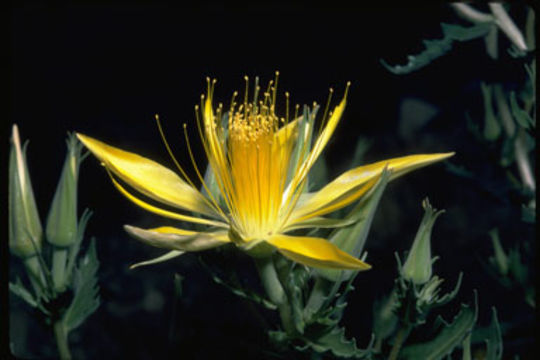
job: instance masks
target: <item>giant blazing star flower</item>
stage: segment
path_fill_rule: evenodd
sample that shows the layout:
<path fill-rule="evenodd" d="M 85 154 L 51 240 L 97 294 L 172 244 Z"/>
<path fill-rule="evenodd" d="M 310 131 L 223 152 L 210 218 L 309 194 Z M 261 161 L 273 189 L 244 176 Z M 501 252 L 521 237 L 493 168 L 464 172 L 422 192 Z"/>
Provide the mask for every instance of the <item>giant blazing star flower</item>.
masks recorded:
<path fill-rule="evenodd" d="M 358 167 L 344 173 L 316 192 L 304 192 L 308 173 L 330 139 L 345 109 L 347 90 L 340 104 L 322 118 L 327 120 L 310 146 L 313 129 L 313 118 L 309 112 L 288 122 L 288 107 L 286 118 L 277 117 L 275 110 L 277 74 L 274 84 L 272 80 L 262 98 L 258 99 L 258 86 L 252 100 L 248 102 L 247 79 L 244 99 L 238 105 L 234 96 L 227 114 L 227 124 L 222 126 L 223 108 L 221 104 L 215 111 L 212 104 L 215 81 L 208 81 L 207 96 L 202 96 L 201 105 L 196 107 L 198 129 L 218 191 L 211 191 L 195 166 L 196 171 L 206 191 L 199 191 L 175 159 L 182 176 L 145 157 L 119 149 L 79 133 L 78 138 L 105 166 L 118 190 L 130 200 L 148 211 L 170 218 L 208 226 L 207 231 L 195 231 L 166 226 L 146 230 L 126 225 L 125 229 L 133 236 L 151 245 L 172 250 L 162 257 L 145 263 L 158 262 L 191 251 L 203 250 L 232 242 L 253 256 L 264 257 L 276 250 L 287 258 L 308 266 L 341 269 L 366 270 L 369 265 L 343 251 L 323 238 L 287 235 L 291 231 L 303 228 L 318 227 L 326 220 L 322 216 L 344 207 L 365 195 L 375 186 L 385 168 L 391 171 L 391 179 L 418 168 L 449 157 L 452 153 L 414 155 L 396 158 Z M 121 179 L 134 190 L 147 197 L 178 210 L 172 211 L 149 203 L 125 188 L 117 179 Z M 200 217 L 188 215 L 184 212 L 199 213 Z"/>

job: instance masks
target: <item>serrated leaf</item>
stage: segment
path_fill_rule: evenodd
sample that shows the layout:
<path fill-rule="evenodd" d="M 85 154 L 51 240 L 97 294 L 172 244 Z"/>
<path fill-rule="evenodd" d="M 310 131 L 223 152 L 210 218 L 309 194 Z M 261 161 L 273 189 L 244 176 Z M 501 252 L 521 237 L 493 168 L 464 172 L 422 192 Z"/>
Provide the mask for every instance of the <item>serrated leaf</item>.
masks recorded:
<path fill-rule="evenodd" d="M 478 309 L 477 306 L 476 291 L 475 296 L 474 309 L 467 305 L 462 304 L 460 311 L 451 323 L 447 323 L 439 316 L 436 322 L 442 325 L 442 330 L 430 341 L 423 343 L 411 345 L 404 348 L 400 354 L 403 358 L 408 359 L 440 360 L 452 352 L 455 348 L 460 345 L 465 338 L 471 331 L 476 322 Z"/>
<path fill-rule="evenodd" d="M 200 263 L 203 267 L 209 274 L 214 282 L 225 287 L 234 294 L 240 297 L 247 299 L 265 307 L 271 310 L 275 310 L 278 308 L 274 303 L 253 291 L 234 285 L 227 281 L 222 278 L 210 268 L 207 264 L 200 260 Z"/>
<path fill-rule="evenodd" d="M 64 315 L 63 320 L 68 332 L 82 324 L 82 322 L 98 308 L 100 301 L 98 293 L 99 291 L 97 284 L 97 272 L 99 265 L 96 252 L 95 239 L 92 239 L 86 253 L 79 263 L 73 274 L 72 282 L 74 294 L 73 300 Z"/>
<path fill-rule="evenodd" d="M 295 347 L 297 350 L 304 351 L 309 348 L 310 348 L 319 353 L 324 353 L 329 352 L 336 356 L 347 358 L 368 358 L 371 354 L 372 340 L 367 349 L 359 349 L 354 338 L 350 340 L 346 339 L 345 334 L 345 328 L 336 328 L 315 339 L 304 339 L 307 345 Z"/>
<path fill-rule="evenodd" d="M 497 315 L 497 311 L 493 306 L 492 311 L 492 317 L 491 324 L 489 328 L 489 337 L 485 340 L 487 345 L 487 350 L 485 360 L 501 360 L 503 352 L 503 345 L 501 331 L 498 320 Z"/>
<path fill-rule="evenodd" d="M 467 41 L 487 35 L 493 25 L 490 23 L 482 23 L 469 27 L 465 27 L 458 25 L 454 25 L 442 23 L 441 25 L 443 34 L 443 38 L 434 40 L 423 40 L 425 48 L 420 54 L 407 56 L 408 62 L 404 65 L 398 65 L 392 66 L 388 64 L 383 60 L 380 61 L 386 69 L 395 74 L 406 74 L 419 69 L 429 64 L 434 60 L 444 55 L 452 49 L 453 41 Z"/>

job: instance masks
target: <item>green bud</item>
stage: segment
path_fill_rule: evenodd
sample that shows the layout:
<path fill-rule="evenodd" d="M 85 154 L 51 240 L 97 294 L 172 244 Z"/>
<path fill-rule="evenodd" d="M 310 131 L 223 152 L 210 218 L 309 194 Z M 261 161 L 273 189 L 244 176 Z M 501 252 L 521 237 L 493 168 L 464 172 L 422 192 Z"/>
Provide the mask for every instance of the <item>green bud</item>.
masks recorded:
<path fill-rule="evenodd" d="M 9 226 L 9 243 L 10 251 L 15 255 L 23 259 L 31 257 L 40 252 L 42 243 L 42 228 L 37 209 L 31 183 L 26 160 L 26 144 L 22 149 L 17 125 L 13 125 L 12 132 L 9 166 Z"/>
<path fill-rule="evenodd" d="M 67 153 L 61 176 L 52 203 L 48 216 L 46 228 L 46 236 L 48 241 L 52 244 L 59 247 L 68 247 L 77 241 L 77 185 L 82 145 L 79 143 L 74 135 L 70 135 L 67 140 Z"/>
<path fill-rule="evenodd" d="M 404 278 L 411 281 L 417 285 L 421 285 L 429 281 L 432 275 L 432 264 L 434 260 L 431 257 L 431 234 L 434 223 L 438 216 L 444 212 L 444 210 L 438 211 L 432 207 L 427 198 L 422 203 L 425 212 L 407 259 L 401 270 L 401 273 Z"/>

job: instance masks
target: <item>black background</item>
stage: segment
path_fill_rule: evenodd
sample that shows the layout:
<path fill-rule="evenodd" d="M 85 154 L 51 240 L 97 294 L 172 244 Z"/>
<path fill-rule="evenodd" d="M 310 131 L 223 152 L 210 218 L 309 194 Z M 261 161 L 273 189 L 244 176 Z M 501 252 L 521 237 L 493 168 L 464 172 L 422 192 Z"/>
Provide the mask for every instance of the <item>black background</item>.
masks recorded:
<path fill-rule="evenodd" d="M 370 337 L 373 301 L 390 292 L 396 272 L 394 252 L 402 254 L 411 244 L 423 213 L 420 201 L 428 195 L 434 207 L 447 209 L 434 228 L 432 252 L 440 257 L 434 272 L 446 279 L 445 286 L 450 290 L 462 270 L 465 275 L 460 297 L 441 312 L 448 321 L 456 314 L 460 301 L 472 303 L 474 289 L 479 289 L 480 324 L 489 324 L 490 306 L 497 306 L 500 321 L 521 324 L 505 335 L 505 354 L 521 354 L 525 359 L 532 346 L 531 314 L 520 296 L 513 296 L 488 275 L 481 264 L 491 254 L 488 230 L 499 227 L 504 246 L 533 235 L 534 229 L 519 222 L 519 204 L 498 181 L 505 178 L 491 165 L 498 155 L 494 149 L 478 143 L 466 128 L 465 111 L 482 123 L 481 81 L 503 81 L 508 87 L 517 86 L 524 78 L 523 64 L 501 50 L 501 60 L 496 63 L 487 57 L 482 39 L 456 45 L 451 53 L 424 69 L 401 77 L 388 72 L 379 62 L 404 63 L 407 55 L 422 51 L 421 40 L 441 37 L 440 22 L 463 23 L 445 3 L 402 5 L 372 3 L 362 7 L 286 5 L 267 2 L 241 6 L 202 2 L 196 7 L 183 8 L 157 2 L 138 2 L 127 4 L 89 2 L 49 5 L 22 2 L 12 8 L 10 19 L 10 115 L 5 124 L 4 149 L 8 147 L 9 126 L 17 122 L 23 139 L 29 139 L 28 160 L 39 211 L 45 219 L 65 155 L 65 132 L 81 132 L 174 167 L 160 140 L 153 116 L 159 114 L 179 162 L 190 164 L 180 127 L 187 122 L 200 167 L 206 163 L 194 126 L 194 106 L 205 89 L 205 76 L 217 77 L 216 99 L 227 104 L 233 91 L 243 89 L 243 76 L 260 76 L 263 83 L 272 78 L 275 70 L 280 70 L 280 92 L 290 91 L 293 103 L 325 103 L 329 86 L 341 97 L 347 81 L 352 82 L 347 108 L 338 129 L 325 152 L 333 177 L 347 168 L 359 136 L 373 142 L 365 157 L 366 163 L 413 153 L 457 151 L 451 162 L 474 170 L 480 181 L 453 176 L 442 163 L 414 172 L 390 185 L 382 199 L 367 246 L 373 270 L 358 276 L 343 323 L 361 346 L 366 346 Z M 167 222 L 133 206 L 114 189 L 99 162 L 90 157 L 81 168 L 79 210 L 88 207 L 94 211 L 86 234 L 97 237 L 102 305 L 70 338 L 75 359 L 237 358 L 242 355 L 253 358 L 262 349 L 269 349 L 260 322 L 276 323 L 272 313 L 253 307 L 213 282 L 191 254 L 165 264 L 129 271 L 128 265 L 159 255 L 160 251 L 134 241 L 121 230 L 124 223 L 150 228 Z M 10 295 L 10 340 L 18 356 L 35 358 L 54 357 L 54 340 L 43 325 L 35 321 L 20 300 Z M 242 253 L 224 258 L 206 253 L 221 266 L 238 267 L 245 283 L 257 289 L 254 266 Z M 173 273 L 185 275 L 184 292 L 175 318 L 172 314 Z M 178 325 L 174 342 L 167 339 L 171 320 Z M 425 119 L 419 129 L 409 128 L 409 119 Z M 412 114 L 402 111 L 412 102 L 421 103 Z M 13 274 L 21 270 L 17 260 L 10 260 Z M 512 13 L 522 25 L 525 12 Z M 501 36 L 500 45 L 503 50 L 509 43 Z M 7 169 L 7 150 L 1 163 Z"/>

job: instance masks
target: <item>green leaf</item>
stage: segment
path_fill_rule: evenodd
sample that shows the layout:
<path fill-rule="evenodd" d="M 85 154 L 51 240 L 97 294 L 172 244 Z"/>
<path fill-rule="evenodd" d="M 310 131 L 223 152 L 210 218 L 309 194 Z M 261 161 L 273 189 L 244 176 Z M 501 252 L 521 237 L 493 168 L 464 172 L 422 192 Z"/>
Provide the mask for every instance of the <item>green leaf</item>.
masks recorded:
<path fill-rule="evenodd" d="M 97 272 L 99 265 L 96 252 L 95 239 L 92 239 L 85 255 L 79 262 L 78 266 L 74 272 L 72 282 L 74 293 L 74 297 L 70 305 L 66 311 L 63 318 L 66 328 L 68 332 L 81 325 L 83 321 L 97 309 L 100 303 L 99 294 L 99 290 L 97 284 Z"/>
<path fill-rule="evenodd" d="M 253 291 L 240 287 L 236 284 L 231 284 L 231 278 L 228 282 L 221 277 L 215 272 L 204 262 L 199 257 L 200 263 L 203 267 L 211 276 L 213 281 L 220 285 L 225 287 L 234 294 L 240 297 L 250 300 L 271 310 L 275 310 L 278 308 L 274 303 Z"/>
<path fill-rule="evenodd" d="M 346 358 L 369 358 L 372 353 L 371 346 L 372 348 L 373 338 L 367 348 L 368 349 L 359 349 L 354 338 L 350 340 L 346 339 L 345 334 L 345 329 L 336 327 L 331 331 L 324 334 L 317 338 L 311 339 L 313 338 L 308 339 L 304 338 L 306 345 L 300 346 L 296 346 L 296 350 L 304 351 L 310 348 L 319 353 L 324 353 L 329 352 L 336 356 Z"/>
<path fill-rule="evenodd" d="M 484 106 L 484 124 L 483 135 L 486 140 L 490 141 L 494 141 L 500 136 L 501 132 L 501 127 L 495 115 L 493 109 L 492 92 L 492 87 L 482 82 L 481 84 L 481 88 L 483 96 Z"/>
<path fill-rule="evenodd" d="M 523 222 L 534 224 L 536 221 L 536 210 L 530 206 L 524 205 L 522 205 L 521 212 L 521 218 Z"/>
<path fill-rule="evenodd" d="M 406 359 L 413 359 L 436 360 L 441 359 L 450 354 L 456 347 L 461 345 L 465 337 L 469 335 L 476 321 L 478 309 L 476 295 L 475 291 L 474 309 L 467 305 L 462 304 L 460 313 L 454 319 L 452 323 L 447 323 L 439 316 L 436 321 L 436 323 L 442 324 L 442 330 L 430 341 L 423 343 L 411 345 L 404 348 L 400 355 Z"/>
<path fill-rule="evenodd" d="M 501 331 L 498 320 L 497 315 L 497 311 L 493 306 L 492 311 L 492 317 L 491 324 L 489 328 L 489 337 L 485 340 L 487 345 L 487 350 L 485 360 L 501 360 L 503 352 L 503 345 Z"/>
<path fill-rule="evenodd" d="M 377 339 L 383 340 L 384 339 L 391 335 L 394 331 L 398 322 L 398 319 L 395 313 L 395 308 L 397 304 L 397 295 L 394 290 L 390 295 L 385 298 L 375 302 L 374 307 L 373 314 L 374 312 L 373 321 L 373 331 Z"/>
<path fill-rule="evenodd" d="M 392 66 L 388 64 L 382 59 L 381 62 L 386 69 L 395 74 L 406 74 L 417 70 L 429 64 L 434 60 L 444 55 L 452 49 L 453 41 L 467 41 L 487 35 L 493 25 L 490 23 L 482 23 L 469 27 L 465 27 L 458 25 L 454 25 L 442 23 L 441 25 L 444 38 L 435 40 L 423 40 L 425 48 L 420 54 L 414 56 L 412 55 L 407 56 L 408 62 L 404 65 L 398 65 Z"/>
<path fill-rule="evenodd" d="M 29 305 L 33 307 L 38 307 L 38 302 L 31 293 L 31 292 L 26 289 L 19 278 L 17 278 L 15 283 L 9 282 L 9 290 L 16 295 L 26 302 Z"/>
<path fill-rule="evenodd" d="M 528 129 L 532 126 L 534 127 L 534 121 L 526 111 L 519 107 L 517 101 L 515 92 L 512 91 L 510 95 L 510 101 L 512 114 L 518 124 L 523 128 Z"/>

